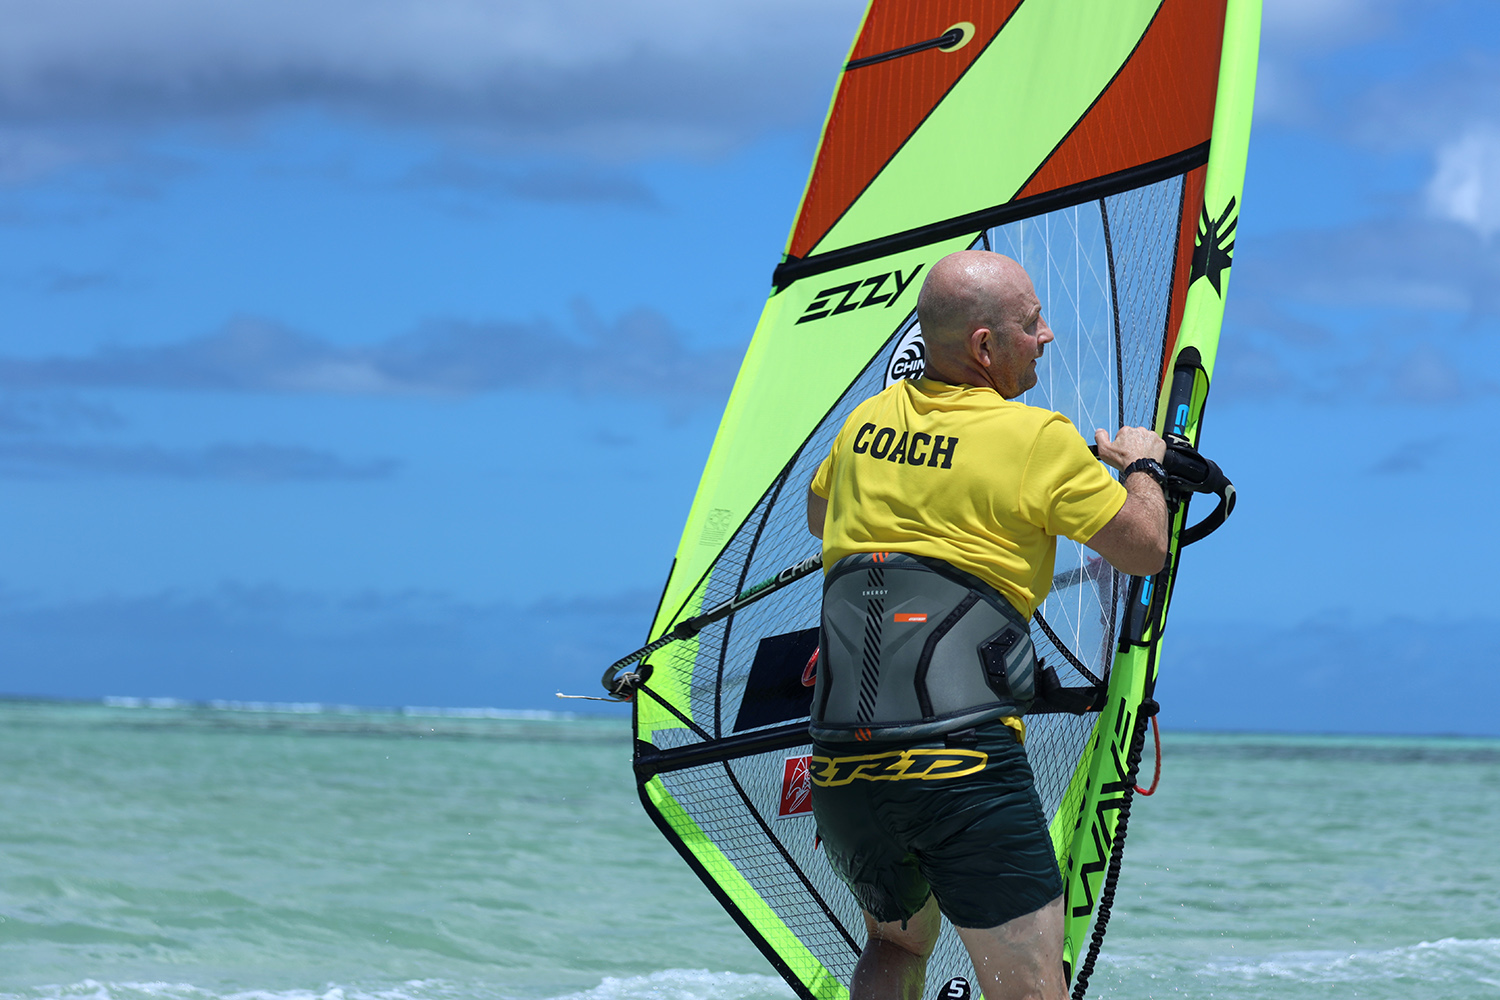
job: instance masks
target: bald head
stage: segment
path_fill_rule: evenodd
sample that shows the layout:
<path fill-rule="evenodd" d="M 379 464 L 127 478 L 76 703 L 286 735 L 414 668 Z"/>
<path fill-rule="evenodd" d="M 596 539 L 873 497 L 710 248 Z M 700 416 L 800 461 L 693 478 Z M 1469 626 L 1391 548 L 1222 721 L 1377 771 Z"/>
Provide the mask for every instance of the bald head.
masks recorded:
<path fill-rule="evenodd" d="M 1035 383 L 1034 362 L 1052 336 L 1040 314 L 1040 305 L 1030 278 L 1015 260 L 993 252 L 973 250 L 950 254 L 932 267 L 919 294 L 917 309 L 926 351 L 926 367 L 930 377 L 957 384 L 989 385 L 1011 399 Z"/>
<path fill-rule="evenodd" d="M 920 292 L 917 307 L 923 338 L 929 353 L 959 345 L 977 327 L 993 327 L 1003 320 L 1006 307 L 1014 308 L 1025 291 L 1031 290 L 1031 283 L 1023 268 L 1011 258 L 992 252 L 974 250 L 954 253 L 940 260 L 930 271 Z"/>

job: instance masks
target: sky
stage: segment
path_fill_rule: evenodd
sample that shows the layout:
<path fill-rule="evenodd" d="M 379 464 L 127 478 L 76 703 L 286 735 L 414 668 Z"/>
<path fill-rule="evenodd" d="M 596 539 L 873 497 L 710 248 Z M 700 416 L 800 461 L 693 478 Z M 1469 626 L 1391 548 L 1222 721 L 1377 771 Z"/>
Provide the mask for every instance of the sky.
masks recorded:
<path fill-rule="evenodd" d="M 725 401 L 789 230 L 837 72 L 863 7 L 853 0 L 357 0 L 0 0 L 0 420 L 0 694 L 74 698 L 133 697 L 554 709 L 556 690 L 594 695 L 602 666 L 641 643 Z M 1225 529 L 1186 552 L 1164 648 L 1163 724 L 1180 728 L 1499 734 L 1495 645 L 1500 545 L 1487 523 L 1500 480 L 1491 456 L 1500 385 L 1500 8 L 1456 0 L 1267 0 L 1248 173 L 1219 362 L 1200 445 L 1236 480 L 1240 507 Z"/>

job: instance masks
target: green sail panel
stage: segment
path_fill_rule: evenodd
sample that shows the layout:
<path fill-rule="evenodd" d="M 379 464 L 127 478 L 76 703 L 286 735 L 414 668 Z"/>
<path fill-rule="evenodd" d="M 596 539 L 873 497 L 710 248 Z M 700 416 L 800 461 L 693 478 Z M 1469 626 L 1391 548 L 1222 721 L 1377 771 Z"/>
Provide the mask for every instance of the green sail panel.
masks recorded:
<path fill-rule="evenodd" d="M 923 349 L 914 300 L 929 267 L 948 252 L 975 246 L 1009 254 L 1029 269 L 1056 337 L 1024 402 L 1064 412 L 1083 432 L 1176 420 L 1194 442 L 1211 381 L 1244 173 L 1260 14 L 1256 0 L 1122 0 L 1104 13 L 1077 0 L 875 0 L 866 13 L 832 104 L 806 195 L 712 448 L 649 636 L 653 637 L 819 551 L 805 524 L 806 486 L 852 407 L 898 379 L 920 375 Z M 799 996 L 826 1000 L 844 996 L 866 934 L 857 904 L 825 864 L 808 809 L 805 661 L 817 643 L 821 590 L 816 573 L 650 655 L 648 680 L 636 697 L 634 765 L 643 805 L 660 830 Z M 1131 785 L 1130 759 L 1160 667 L 1161 638 L 1178 566 L 1185 509 L 1176 517 L 1169 567 L 1151 581 L 1124 577 L 1072 542 L 1059 541 L 1056 584 L 1033 622 L 1037 649 L 1067 686 L 1101 691 L 1088 712 L 1051 711 L 1029 716 L 1027 746 L 1065 886 L 1068 973 L 1083 973 Z M 949 927 L 929 964 L 929 996 L 953 976 L 973 977 L 967 956 Z M 932 48 L 873 62 L 867 57 L 929 40 L 958 23 L 981 26 L 964 49 Z M 1165 400 L 1180 364 L 1192 391 L 1169 416 Z"/>
<path fill-rule="evenodd" d="M 1090 0 L 1022 4 L 989 49 L 956 86 L 816 250 L 826 252 L 1008 202 L 1071 129 L 1130 56 L 1160 5 L 1160 0 L 1114 0 L 1104 5 Z M 986 121 L 984 129 L 975 129 L 975 121 Z"/>

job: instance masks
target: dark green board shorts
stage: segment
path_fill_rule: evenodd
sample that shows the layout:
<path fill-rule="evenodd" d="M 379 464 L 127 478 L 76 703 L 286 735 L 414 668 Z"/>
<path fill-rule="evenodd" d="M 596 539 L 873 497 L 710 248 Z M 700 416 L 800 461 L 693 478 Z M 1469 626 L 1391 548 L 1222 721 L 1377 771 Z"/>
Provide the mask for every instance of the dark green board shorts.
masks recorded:
<path fill-rule="evenodd" d="M 1062 894 L 1061 880 L 1027 756 L 1015 731 L 998 721 L 978 728 L 970 741 L 953 737 L 912 744 L 850 743 L 814 746 L 812 805 L 828 861 L 865 910 L 881 922 L 906 921 L 934 894 L 944 915 L 958 927 L 991 928 L 1038 909 Z"/>

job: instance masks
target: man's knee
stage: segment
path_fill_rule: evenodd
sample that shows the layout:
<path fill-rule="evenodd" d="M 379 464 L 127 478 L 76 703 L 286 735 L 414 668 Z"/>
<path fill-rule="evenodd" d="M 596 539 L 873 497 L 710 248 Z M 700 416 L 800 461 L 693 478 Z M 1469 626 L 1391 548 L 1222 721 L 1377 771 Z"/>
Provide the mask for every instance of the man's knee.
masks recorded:
<path fill-rule="evenodd" d="M 956 928 L 971 957 L 986 997 L 1008 1000 L 1025 997 L 1060 998 L 1067 996 L 1062 961 L 1063 917 L 1062 896 L 1038 909 L 995 927 L 982 929 Z"/>
<path fill-rule="evenodd" d="M 864 916 L 870 940 L 878 940 L 898 947 L 924 960 L 930 956 L 935 947 L 941 931 L 941 916 L 935 897 L 930 895 L 923 907 L 905 921 L 879 922 L 866 911 Z"/>

